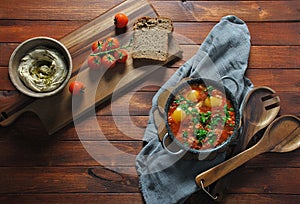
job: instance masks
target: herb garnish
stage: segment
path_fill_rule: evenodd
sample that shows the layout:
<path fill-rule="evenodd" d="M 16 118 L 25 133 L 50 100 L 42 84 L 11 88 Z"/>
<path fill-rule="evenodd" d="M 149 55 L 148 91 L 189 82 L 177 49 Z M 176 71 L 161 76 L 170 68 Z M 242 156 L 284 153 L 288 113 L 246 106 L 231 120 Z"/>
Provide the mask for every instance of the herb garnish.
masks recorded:
<path fill-rule="evenodd" d="M 179 128 L 178 136 L 184 145 L 199 149 L 204 148 L 208 148 L 216 146 L 223 142 L 223 135 L 220 141 L 220 134 L 230 134 L 229 130 L 231 131 L 235 123 L 229 118 L 234 119 L 233 108 L 231 108 L 231 104 L 223 106 L 226 97 L 212 86 L 203 87 L 203 86 L 192 87 L 192 90 L 198 91 L 200 98 L 196 100 L 192 100 L 188 97 L 190 93 L 190 89 L 184 89 L 174 98 L 173 103 L 173 108 L 179 108 L 184 111 L 186 116 L 182 122 L 182 127 L 175 126 L 177 132 Z M 208 98 L 206 97 L 218 97 L 221 102 L 220 105 L 208 105 L 203 102 Z M 224 126 L 232 127 L 229 129 L 224 129 L 223 130 Z M 229 133 L 224 133 L 225 130 Z M 176 125 L 181 125 L 181 121 L 180 123 Z"/>

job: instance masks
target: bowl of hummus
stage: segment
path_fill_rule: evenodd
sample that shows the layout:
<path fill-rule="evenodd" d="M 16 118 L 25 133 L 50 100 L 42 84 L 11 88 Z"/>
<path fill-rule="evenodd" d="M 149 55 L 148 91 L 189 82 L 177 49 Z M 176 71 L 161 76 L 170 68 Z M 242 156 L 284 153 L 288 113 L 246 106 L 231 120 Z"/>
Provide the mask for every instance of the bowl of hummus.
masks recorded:
<path fill-rule="evenodd" d="M 37 37 L 26 40 L 15 49 L 10 58 L 9 63 L 9 75 L 12 82 L 19 91 L 31 97 L 40 98 L 53 95 L 61 91 L 67 85 L 72 73 L 72 58 L 67 48 L 59 41 L 49 37 Z"/>

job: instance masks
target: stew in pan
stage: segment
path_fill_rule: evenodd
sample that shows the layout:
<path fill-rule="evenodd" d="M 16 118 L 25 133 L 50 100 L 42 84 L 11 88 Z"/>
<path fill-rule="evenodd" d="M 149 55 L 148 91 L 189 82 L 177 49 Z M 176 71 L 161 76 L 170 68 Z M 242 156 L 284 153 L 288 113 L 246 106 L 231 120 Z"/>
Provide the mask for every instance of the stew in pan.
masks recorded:
<path fill-rule="evenodd" d="M 230 100 L 227 99 L 225 93 L 224 93 L 212 86 L 206 86 L 203 84 L 192 84 L 192 85 L 185 87 L 179 91 L 171 102 L 168 113 L 168 124 L 172 132 L 176 138 L 178 140 L 184 145 L 189 148 L 200 150 L 208 149 L 216 147 L 226 141 L 229 136 L 233 133 L 235 126 L 235 111 Z"/>

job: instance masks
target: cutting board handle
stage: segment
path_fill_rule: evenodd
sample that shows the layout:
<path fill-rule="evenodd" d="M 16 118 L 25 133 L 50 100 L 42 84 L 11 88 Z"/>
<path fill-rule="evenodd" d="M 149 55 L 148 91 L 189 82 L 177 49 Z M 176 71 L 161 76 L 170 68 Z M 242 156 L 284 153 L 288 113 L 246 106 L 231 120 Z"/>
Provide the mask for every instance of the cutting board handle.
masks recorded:
<path fill-rule="evenodd" d="M 10 115 L 9 116 L 6 112 L 2 112 L 0 118 L 0 126 L 3 126 L 4 127 L 9 125 L 15 121 L 19 116 L 26 112 L 30 112 L 28 111 L 34 112 L 31 108 L 31 106 L 29 105 L 24 108 L 23 108 L 16 112 Z"/>

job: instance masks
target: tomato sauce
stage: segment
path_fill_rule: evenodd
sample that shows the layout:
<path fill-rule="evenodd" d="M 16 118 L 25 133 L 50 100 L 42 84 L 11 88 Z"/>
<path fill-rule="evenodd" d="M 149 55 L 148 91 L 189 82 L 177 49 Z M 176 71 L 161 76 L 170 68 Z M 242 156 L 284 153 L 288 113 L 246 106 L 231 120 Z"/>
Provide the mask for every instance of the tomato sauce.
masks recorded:
<path fill-rule="evenodd" d="M 212 86 L 206 86 L 202 84 L 198 85 L 191 85 L 180 90 L 171 102 L 168 112 L 168 124 L 172 132 L 176 138 L 178 140 L 187 147 L 199 150 L 210 149 L 218 146 L 225 142 L 233 133 L 235 126 L 235 112 L 231 101 L 227 99 L 225 94 Z"/>

